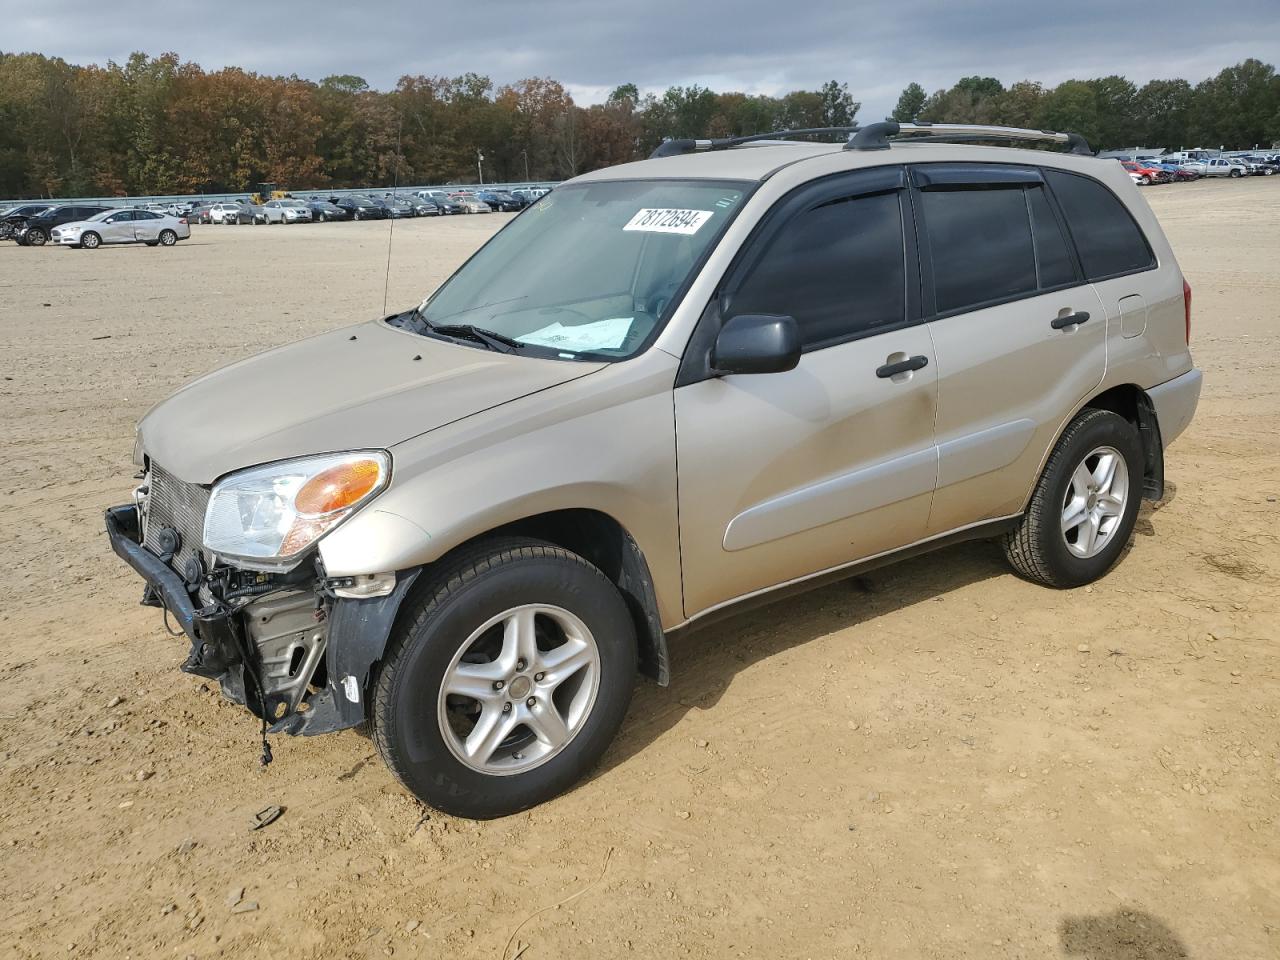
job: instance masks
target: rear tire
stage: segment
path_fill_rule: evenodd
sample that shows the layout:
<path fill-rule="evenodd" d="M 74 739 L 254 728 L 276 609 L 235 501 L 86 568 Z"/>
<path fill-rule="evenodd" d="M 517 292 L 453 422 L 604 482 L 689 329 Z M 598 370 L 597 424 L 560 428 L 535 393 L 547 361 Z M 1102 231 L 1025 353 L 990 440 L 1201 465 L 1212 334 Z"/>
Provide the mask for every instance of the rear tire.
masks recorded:
<path fill-rule="evenodd" d="M 449 814 L 480 820 L 506 816 L 549 800 L 578 782 L 604 753 L 622 723 L 632 695 L 638 665 L 634 624 L 619 591 L 598 569 L 579 556 L 543 541 L 502 537 L 462 551 L 419 588 L 405 610 L 370 687 L 372 737 L 384 761 L 404 786 L 426 803 Z M 444 692 L 446 681 L 455 692 L 464 674 L 481 676 L 475 696 Z M 576 665 L 556 669 L 556 650 L 571 651 Z M 475 738 L 489 719 L 493 744 L 480 748 Z"/>
<path fill-rule="evenodd" d="M 1068 424 L 1047 462 L 1027 509 L 1017 526 L 1003 537 L 1005 557 L 1022 578 L 1054 588 L 1078 587 L 1099 579 L 1115 564 L 1130 539 L 1140 505 L 1145 462 L 1138 431 L 1126 419 L 1110 411 L 1086 409 Z"/>
<path fill-rule="evenodd" d="M 175 232 L 170 229 L 165 229 L 159 234 L 158 241 L 160 245 L 168 247 L 176 244 L 178 238 Z"/>

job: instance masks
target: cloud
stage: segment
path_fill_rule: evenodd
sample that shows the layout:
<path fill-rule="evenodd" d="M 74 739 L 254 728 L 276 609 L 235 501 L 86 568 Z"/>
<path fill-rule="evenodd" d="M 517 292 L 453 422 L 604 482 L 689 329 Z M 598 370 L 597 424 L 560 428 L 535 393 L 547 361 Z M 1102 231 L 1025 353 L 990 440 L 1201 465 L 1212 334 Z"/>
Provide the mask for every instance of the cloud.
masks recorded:
<path fill-rule="evenodd" d="M 204 0 L 123 0 L 91 5 L 73 0 L 0 0 L 4 50 L 42 52 L 78 63 L 120 61 L 137 49 L 153 55 L 170 50 L 209 69 L 233 65 L 268 74 L 294 74 L 316 80 L 337 73 L 356 73 L 384 90 L 406 74 L 484 73 L 500 84 L 530 76 L 551 76 L 565 84 L 582 103 L 599 101 L 618 83 L 634 82 L 645 91 L 695 83 L 719 89 L 774 94 L 840 79 L 864 105 L 862 117 L 875 119 L 891 110 L 902 87 L 913 80 L 933 91 L 971 73 L 1054 84 L 1064 79 L 1120 73 L 1139 83 L 1152 78 L 1181 76 L 1195 82 L 1249 56 L 1280 61 L 1280 5 L 1273 0 L 1236 0 L 1227 16 L 1206 15 L 1204 1 L 1166 0 L 1156 12 L 1099 0 L 1051 4 L 988 0 L 966 4 L 895 0 L 810 0 L 750 5 L 724 0 L 650 0 L 644 3 L 574 0 L 463 2 L 459 0 L 375 0 L 371 2 Z"/>

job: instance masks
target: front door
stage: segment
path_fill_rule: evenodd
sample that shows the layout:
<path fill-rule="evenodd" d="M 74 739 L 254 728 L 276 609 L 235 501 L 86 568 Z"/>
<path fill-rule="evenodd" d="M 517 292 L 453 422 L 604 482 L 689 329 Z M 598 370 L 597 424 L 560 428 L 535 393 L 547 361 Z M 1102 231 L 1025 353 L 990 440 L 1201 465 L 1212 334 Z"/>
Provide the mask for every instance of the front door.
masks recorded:
<path fill-rule="evenodd" d="M 786 196 L 764 220 L 704 314 L 711 336 L 701 326 L 689 349 L 695 356 L 724 320 L 741 314 L 783 314 L 796 318 L 805 350 L 797 368 L 783 373 L 720 376 L 697 372 L 698 356 L 687 357 L 675 395 L 680 533 L 686 616 L 695 615 L 721 603 L 911 543 L 923 535 L 937 474 L 933 433 L 938 374 L 927 328 L 915 322 L 919 312 L 913 236 L 902 168 L 878 168 L 819 181 Z"/>
<path fill-rule="evenodd" d="M 133 240 L 134 230 L 134 211 L 125 209 L 119 211 L 102 221 L 101 236 L 103 243 L 112 243 L 129 242 Z"/>

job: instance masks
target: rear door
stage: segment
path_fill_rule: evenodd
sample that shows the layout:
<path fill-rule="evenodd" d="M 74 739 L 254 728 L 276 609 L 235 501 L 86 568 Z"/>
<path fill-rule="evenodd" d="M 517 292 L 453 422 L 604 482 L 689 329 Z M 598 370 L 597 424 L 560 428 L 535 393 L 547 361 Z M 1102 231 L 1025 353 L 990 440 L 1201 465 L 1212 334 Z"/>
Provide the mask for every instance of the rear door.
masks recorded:
<path fill-rule="evenodd" d="M 931 535 L 1019 512 L 1043 458 L 1067 414 L 1102 381 L 1107 359 L 1106 310 L 1085 278 L 1040 169 L 1002 164 L 945 164 L 918 165 L 912 169 L 928 326 L 937 355 L 939 477 L 928 526 Z"/>
<path fill-rule="evenodd" d="M 933 433 L 938 379 L 928 332 L 920 323 L 914 240 L 903 168 L 885 167 L 845 174 L 802 187 L 779 202 L 748 242 L 705 313 L 687 352 L 675 393 L 680 531 L 686 614 L 692 616 L 718 604 L 911 543 L 923 535 L 937 472 Z M 723 320 L 742 314 L 785 314 L 797 319 L 804 351 L 796 369 L 772 374 L 712 376 L 705 371 L 707 353 Z M 893 375 L 884 367 L 913 358 L 918 367 Z"/>
<path fill-rule="evenodd" d="M 158 239 L 162 220 L 160 215 L 150 211 L 134 211 L 133 239 L 138 242 L 154 241 Z"/>

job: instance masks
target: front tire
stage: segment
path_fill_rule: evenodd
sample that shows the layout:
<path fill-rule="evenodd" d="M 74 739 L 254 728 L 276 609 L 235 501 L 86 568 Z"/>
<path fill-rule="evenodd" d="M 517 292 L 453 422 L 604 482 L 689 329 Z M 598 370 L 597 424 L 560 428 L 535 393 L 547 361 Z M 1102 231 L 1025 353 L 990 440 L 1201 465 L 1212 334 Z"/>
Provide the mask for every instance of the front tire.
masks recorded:
<path fill-rule="evenodd" d="M 101 238 L 95 232 L 86 232 L 82 234 L 80 246 L 86 249 L 95 249 L 99 247 L 101 243 Z"/>
<path fill-rule="evenodd" d="M 1110 411 L 1087 408 L 1068 425 L 1053 451 L 1032 496 L 1027 511 L 1015 528 L 1005 535 L 1003 546 L 1006 557 L 1017 573 L 1027 580 L 1056 588 L 1078 587 L 1099 579 L 1115 564 L 1130 539 L 1141 501 L 1145 461 L 1138 432 L 1130 422 Z"/>
<path fill-rule="evenodd" d="M 44 231 L 38 228 L 33 228 L 28 230 L 24 241 L 26 245 L 35 246 L 43 246 L 48 239 Z"/>
<path fill-rule="evenodd" d="M 462 552 L 422 586 L 408 606 L 371 686 L 371 718 L 374 740 L 386 764 L 408 790 L 428 804 L 451 815 L 480 819 L 507 816 L 548 800 L 577 783 L 601 757 L 619 729 L 631 699 L 637 667 L 635 627 L 615 585 L 585 559 L 546 542 L 503 537 Z"/>

